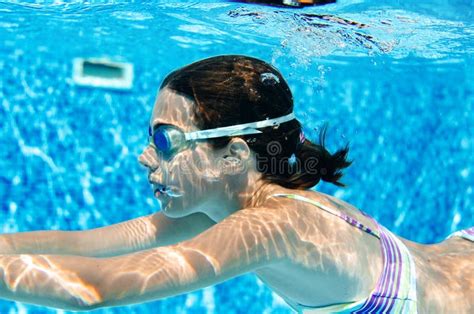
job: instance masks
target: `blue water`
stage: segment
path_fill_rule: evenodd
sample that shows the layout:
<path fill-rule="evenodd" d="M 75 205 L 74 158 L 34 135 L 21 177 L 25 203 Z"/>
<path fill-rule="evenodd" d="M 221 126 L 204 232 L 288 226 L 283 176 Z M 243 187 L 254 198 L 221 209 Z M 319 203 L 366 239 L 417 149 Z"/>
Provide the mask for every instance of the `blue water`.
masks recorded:
<path fill-rule="evenodd" d="M 24 1 L 0 2 L 0 232 L 11 232 L 48 229 L 80 230 L 112 224 L 159 210 L 148 185 L 145 170 L 138 167 L 137 157 L 147 142 L 147 125 L 157 89 L 165 75 L 176 68 L 200 59 L 219 54 L 247 54 L 273 63 L 287 79 L 294 94 L 296 115 L 304 125 L 307 137 L 316 141 L 318 130 L 325 121 L 329 122 L 327 145 L 333 151 L 350 141 L 353 164 L 344 174 L 345 189 L 322 183 L 316 189 L 337 196 L 364 210 L 394 232 L 408 239 L 424 243 L 439 242 L 452 231 L 474 225 L 474 30 L 473 1 L 434 0 L 427 4 L 414 4 L 410 1 L 348 0 L 329 5 L 295 10 L 220 1 L 181 2 L 164 1 L 127 3 L 91 0 L 88 4 L 63 4 L 56 1 Z M 252 275 L 245 276 L 190 294 L 140 305 L 100 310 L 95 313 L 289 313 L 289 307 Z M 135 83 L 130 93 L 80 87 L 72 81 L 72 59 L 77 57 L 106 57 L 135 64 Z M 0 313 L 57 313 L 53 310 L 0 300 Z M 328 18 L 320 15 L 336 16 L 342 19 Z M 348 24 L 341 18 L 358 22 Z"/>

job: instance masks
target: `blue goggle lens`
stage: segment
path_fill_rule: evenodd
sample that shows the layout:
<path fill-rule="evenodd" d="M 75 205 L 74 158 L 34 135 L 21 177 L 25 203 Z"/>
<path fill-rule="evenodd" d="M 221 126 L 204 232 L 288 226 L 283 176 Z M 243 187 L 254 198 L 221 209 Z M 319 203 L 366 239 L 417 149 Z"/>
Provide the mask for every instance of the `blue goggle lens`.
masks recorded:
<path fill-rule="evenodd" d="M 153 135 L 153 142 L 157 149 L 162 152 L 164 153 L 168 153 L 171 149 L 171 142 L 166 133 L 164 130 L 157 130 Z"/>
<path fill-rule="evenodd" d="M 153 131 L 149 129 L 150 136 L 150 140 L 153 144 L 157 152 L 160 152 L 169 157 L 187 146 L 184 133 L 180 130 L 174 127 L 166 126 L 159 126 Z"/>

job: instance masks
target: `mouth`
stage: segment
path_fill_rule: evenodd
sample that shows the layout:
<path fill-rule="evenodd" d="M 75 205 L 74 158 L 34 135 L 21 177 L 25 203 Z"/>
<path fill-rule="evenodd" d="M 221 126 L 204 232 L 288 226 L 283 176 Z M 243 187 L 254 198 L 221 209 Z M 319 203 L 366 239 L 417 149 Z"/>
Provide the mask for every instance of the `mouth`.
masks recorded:
<path fill-rule="evenodd" d="M 153 192 L 155 197 L 157 198 L 166 197 L 170 197 L 174 198 L 181 197 L 183 194 L 180 190 L 172 186 L 167 186 L 159 183 L 153 182 L 151 182 L 153 186 Z"/>
<path fill-rule="evenodd" d="M 153 192 L 155 197 L 158 198 L 162 196 L 166 195 L 166 186 L 165 186 L 161 184 L 153 183 Z"/>

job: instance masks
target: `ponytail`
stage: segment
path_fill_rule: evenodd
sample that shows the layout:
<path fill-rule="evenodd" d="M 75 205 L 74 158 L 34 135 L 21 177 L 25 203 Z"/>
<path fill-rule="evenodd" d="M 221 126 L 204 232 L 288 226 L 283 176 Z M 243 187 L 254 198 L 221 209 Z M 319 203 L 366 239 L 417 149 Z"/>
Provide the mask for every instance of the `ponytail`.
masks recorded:
<path fill-rule="evenodd" d="M 332 154 L 325 148 L 325 139 L 328 125 L 325 124 L 320 133 L 319 140 L 319 144 L 315 144 L 303 137 L 303 141 L 296 150 L 295 155 L 296 162 L 290 163 L 294 166 L 288 173 L 277 175 L 263 175 L 269 180 L 288 188 L 299 189 L 308 189 L 318 184 L 320 180 L 331 183 L 340 187 L 345 187 L 345 185 L 339 181 L 343 175 L 342 170 L 348 167 L 353 162 L 346 159 L 349 151 L 349 144 Z"/>

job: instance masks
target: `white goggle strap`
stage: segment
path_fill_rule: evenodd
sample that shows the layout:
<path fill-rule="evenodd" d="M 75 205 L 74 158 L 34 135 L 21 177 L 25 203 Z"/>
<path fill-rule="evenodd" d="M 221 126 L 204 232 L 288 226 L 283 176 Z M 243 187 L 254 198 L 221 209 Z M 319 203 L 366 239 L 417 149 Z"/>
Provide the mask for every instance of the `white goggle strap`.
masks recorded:
<path fill-rule="evenodd" d="M 186 140 L 194 140 L 214 138 L 221 137 L 243 135 L 263 133 L 256 129 L 271 126 L 275 126 L 288 121 L 295 119 L 294 113 L 293 112 L 289 114 L 281 117 L 254 122 L 224 127 L 218 128 L 185 133 Z"/>

